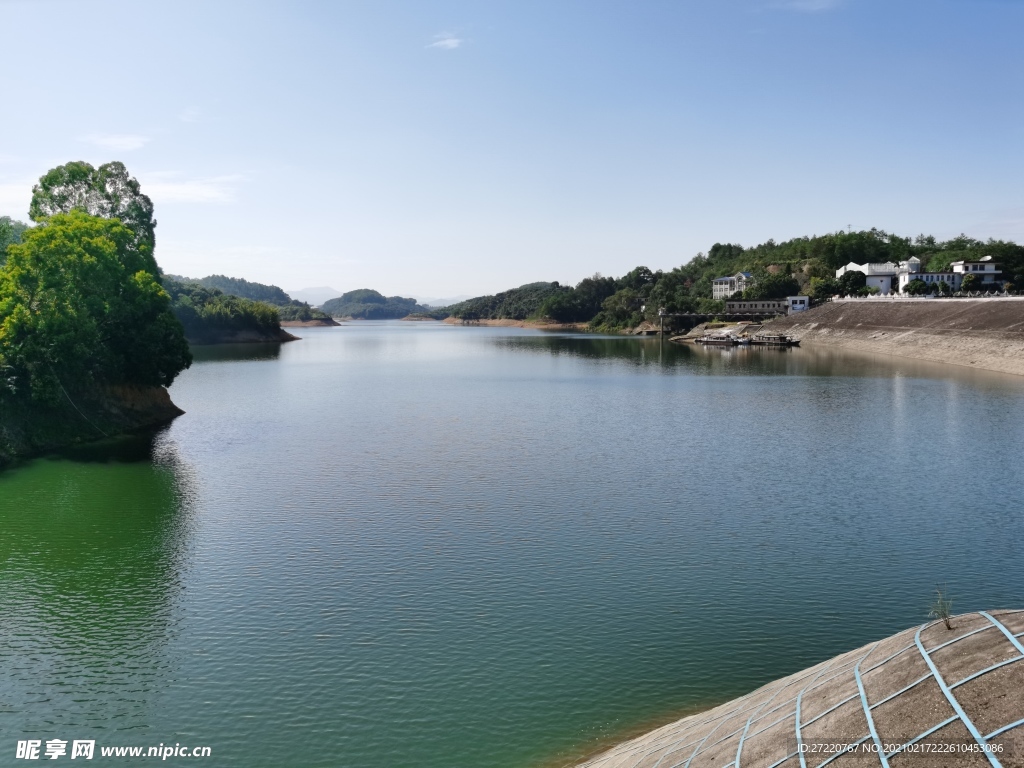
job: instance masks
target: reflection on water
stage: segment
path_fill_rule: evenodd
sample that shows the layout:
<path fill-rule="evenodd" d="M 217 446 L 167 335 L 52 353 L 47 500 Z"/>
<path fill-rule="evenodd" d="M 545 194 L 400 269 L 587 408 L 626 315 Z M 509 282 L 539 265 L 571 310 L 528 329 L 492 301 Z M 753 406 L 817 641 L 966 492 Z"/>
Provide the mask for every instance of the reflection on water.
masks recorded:
<path fill-rule="evenodd" d="M 99 445 L 95 454 L 87 457 L 77 450 L 65 458 L 44 459 L 0 474 L 0 664 L 1 673 L 0 734 L 43 734 L 49 738 L 111 728 L 148 728 L 151 702 L 173 673 L 166 654 L 187 555 L 193 495 L 189 471 L 171 443 L 151 436 Z"/>
<path fill-rule="evenodd" d="M 823 345 L 814 345 L 792 348 L 775 348 L 751 346 L 720 347 L 664 341 L 656 337 L 639 338 L 548 333 L 543 335 L 503 337 L 494 338 L 492 344 L 503 349 L 518 352 L 532 352 L 594 360 L 616 360 L 650 368 L 680 369 L 678 373 L 751 376 L 780 375 L 784 376 L 949 378 L 982 386 L 1013 387 L 1024 386 L 1021 377 L 963 366 L 845 350 Z"/>
<path fill-rule="evenodd" d="M 271 361 L 280 358 L 283 342 L 269 342 L 267 343 L 246 343 L 199 345 L 192 345 L 190 349 L 195 363 L 234 361 Z"/>
<path fill-rule="evenodd" d="M 211 744 L 219 766 L 520 767 L 587 752 L 597 741 L 727 698 L 922 620 L 935 582 L 947 582 L 960 610 L 1024 605 L 1023 426 L 1024 378 L 823 350 L 705 349 L 643 339 L 405 323 L 351 323 L 342 328 L 302 328 L 304 339 L 256 356 L 242 345 L 215 350 L 176 381 L 171 396 L 187 413 L 155 437 L 29 463 L 0 475 L 0 749 L 22 734 L 108 736 L 106 743 Z"/>

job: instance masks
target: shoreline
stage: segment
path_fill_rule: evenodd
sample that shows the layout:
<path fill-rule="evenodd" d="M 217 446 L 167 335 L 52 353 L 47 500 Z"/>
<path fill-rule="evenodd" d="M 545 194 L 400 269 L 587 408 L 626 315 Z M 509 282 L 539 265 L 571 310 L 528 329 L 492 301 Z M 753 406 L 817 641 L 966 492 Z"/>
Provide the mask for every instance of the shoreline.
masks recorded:
<path fill-rule="evenodd" d="M 53 405 L 42 405 L 30 402 L 9 402 L 5 404 L 9 410 L 0 426 L 0 471 L 20 462 L 75 446 L 115 439 L 168 424 L 186 412 L 172 401 L 166 387 L 109 386 L 78 393 L 73 400 L 65 393 L 65 399 Z"/>
<path fill-rule="evenodd" d="M 223 344 L 268 343 L 285 343 L 301 339 L 279 327 L 274 333 L 270 334 L 252 330 L 232 331 L 200 338 L 187 338 L 188 344 L 198 346 L 205 346 Z"/>
<path fill-rule="evenodd" d="M 531 764 L 532 768 L 576 768 L 584 765 L 623 744 L 639 739 L 652 732 L 665 726 L 666 722 L 674 723 L 682 719 L 693 717 L 712 710 L 734 699 L 716 699 L 684 707 L 674 708 L 667 712 L 663 710 L 660 714 L 647 717 L 626 728 L 615 729 L 603 735 L 592 738 L 576 747 L 563 750 L 556 756 Z"/>
<path fill-rule="evenodd" d="M 342 324 L 332 318 L 324 318 L 305 321 L 293 320 L 280 321 L 280 328 L 295 327 L 303 328 L 308 327 L 332 327 L 339 326 Z"/>
<path fill-rule="evenodd" d="M 823 744 L 839 732 L 848 743 L 867 741 L 876 730 L 894 744 L 974 742 L 964 723 L 986 722 L 980 742 L 998 746 L 1010 758 L 1024 743 L 1021 723 L 1024 705 L 1017 676 L 996 672 L 1005 668 L 1005 639 L 1024 628 L 1024 610 L 992 610 L 948 617 L 949 629 L 938 620 L 911 627 L 782 677 L 718 705 L 659 725 L 638 737 L 625 739 L 615 746 L 573 764 L 579 768 L 631 768 L 637 765 L 672 764 L 719 765 L 742 751 L 746 768 L 796 764 L 801 731 L 804 744 Z M 956 692 L 960 714 L 932 728 L 940 718 L 928 715 L 950 706 L 935 678 L 945 679 Z M 929 675 L 918 679 L 926 661 L 935 674 L 929 686 Z M 865 707 L 874 710 L 871 726 L 861 712 Z M 860 690 L 861 701 L 851 705 L 850 692 Z M 956 654 L 935 651 L 956 643 Z M 946 765 L 926 760 L 923 765 Z"/>
<path fill-rule="evenodd" d="M 463 320 L 457 318 L 449 317 L 440 322 L 451 325 L 498 327 L 512 327 L 548 330 L 589 331 L 588 323 L 562 323 L 526 320 L 498 319 Z"/>

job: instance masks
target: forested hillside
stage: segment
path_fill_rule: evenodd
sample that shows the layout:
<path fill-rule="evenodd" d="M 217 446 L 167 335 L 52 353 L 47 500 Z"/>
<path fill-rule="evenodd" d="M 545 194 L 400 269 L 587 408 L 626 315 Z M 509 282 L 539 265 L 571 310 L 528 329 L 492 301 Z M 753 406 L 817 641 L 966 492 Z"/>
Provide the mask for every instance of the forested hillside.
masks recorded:
<path fill-rule="evenodd" d="M 558 282 L 537 282 L 524 285 L 495 295 L 473 298 L 430 313 L 434 317 L 445 317 L 450 316 L 465 320 L 492 319 L 509 319 L 522 320 L 542 314 L 540 310 L 545 301 L 562 294 L 572 292 L 573 288 L 560 286 Z"/>
<path fill-rule="evenodd" d="M 165 278 L 181 283 L 199 286 L 213 292 L 219 293 L 232 297 L 267 303 L 276 307 L 280 321 L 296 321 L 329 320 L 329 316 L 305 302 L 292 299 L 284 290 L 275 285 L 269 285 L 221 275 L 212 275 L 201 278 L 188 278 L 175 275 L 165 275 Z"/>
<path fill-rule="evenodd" d="M 860 232 L 838 232 L 822 236 L 802 237 L 779 243 L 772 240 L 748 249 L 736 244 L 718 243 L 679 267 L 666 271 L 654 271 L 642 266 L 617 279 L 596 274 L 573 287 L 550 283 L 533 283 L 492 296 L 474 298 L 432 313 L 436 317 L 450 316 L 463 319 L 545 319 L 560 322 L 586 322 L 596 329 L 616 329 L 635 326 L 646 320 L 655 320 L 659 307 L 670 313 L 713 313 L 723 311 L 725 303 L 712 300 L 712 280 L 744 271 L 753 273 L 754 283 L 743 295 L 747 299 L 776 298 L 803 292 L 821 300 L 833 295 L 859 292 L 864 284 L 861 273 L 850 273 L 850 280 L 836 281 L 834 270 L 849 263 L 898 262 L 916 256 L 927 271 L 949 270 L 950 262 L 992 255 L 1013 287 L 1024 287 L 1024 246 L 1004 241 L 979 241 L 963 235 L 944 242 L 930 236 L 906 238 L 875 229 Z"/>
<path fill-rule="evenodd" d="M 181 283 L 164 276 L 164 288 L 171 298 L 171 309 L 184 328 L 186 336 L 193 343 L 215 343 L 228 340 L 238 334 L 251 334 L 265 337 L 269 341 L 275 339 L 281 334 L 279 308 L 264 302 L 260 302 L 225 294 L 219 290 L 207 288 L 195 283 Z"/>
<path fill-rule="evenodd" d="M 375 290 L 367 289 L 359 289 L 345 293 L 339 297 L 325 302 L 322 307 L 323 312 L 332 317 L 373 320 L 390 319 L 400 319 L 415 313 L 429 313 L 431 308 L 417 304 L 415 299 L 396 296 L 386 297 Z"/>
<path fill-rule="evenodd" d="M 180 282 L 195 283 L 209 289 L 216 289 L 226 294 L 256 301 L 261 301 L 277 305 L 287 304 L 293 300 L 278 286 L 253 282 L 240 278 L 236 278 L 216 274 L 201 278 L 188 278 L 172 275 L 168 276 Z"/>

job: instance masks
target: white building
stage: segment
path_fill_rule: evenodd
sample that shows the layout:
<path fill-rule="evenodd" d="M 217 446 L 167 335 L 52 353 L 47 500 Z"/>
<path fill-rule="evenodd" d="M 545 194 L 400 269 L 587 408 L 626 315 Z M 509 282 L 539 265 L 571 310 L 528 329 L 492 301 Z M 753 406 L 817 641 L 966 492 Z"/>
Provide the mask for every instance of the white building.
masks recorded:
<path fill-rule="evenodd" d="M 916 279 L 920 280 L 929 285 L 936 283 L 945 283 L 950 286 L 951 291 L 959 290 L 961 280 L 962 276 L 952 272 L 901 272 L 898 276 L 898 291 L 903 293 L 908 283 Z"/>
<path fill-rule="evenodd" d="M 871 263 L 860 265 L 852 262 L 836 270 L 836 279 L 848 272 L 857 271 L 865 273 L 867 286 L 877 288 L 881 294 L 888 294 L 893 290 L 895 281 L 901 266 L 891 262 L 881 263 Z"/>
<path fill-rule="evenodd" d="M 859 265 L 852 262 L 836 271 L 837 278 L 850 271 L 858 271 L 865 274 L 867 286 L 877 288 L 881 294 L 887 294 L 894 291 L 903 292 L 907 284 L 916 279 L 928 284 L 946 283 L 954 292 L 960 289 L 963 277 L 967 274 L 974 274 L 978 279 L 978 290 L 989 290 L 996 287 L 1001 281 L 1001 272 L 990 255 L 975 261 L 964 261 L 954 262 L 949 272 L 926 272 L 921 270 L 921 262 L 915 256 L 898 264 L 890 262 Z"/>
<path fill-rule="evenodd" d="M 982 290 L 994 288 L 996 283 L 1001 283 L 1001 273 L 991 256 L 986 256 L 976 261 L 958 261 L 951 264 L 952 272 L 959 277 L 957 288 L 967 274 L 973 274 L 977 279 Z"/>
<path fill-rule="evenodd" d="M 737 293 L 741 292 L 753 282 L 751 273 L 747 272 L 740 272 L 735 275 L 727 277 L 721 277 L 714 280 L 712 286 L 714 300 L 723 300 L 732 296 Z"/>
<path fill-rule="evenodd" d="M 810 300 L 809 296 L 789 296 L 786 300 L 788 305 L 787 312 L 790 314 L 806 310 L 810 307 Z"/>

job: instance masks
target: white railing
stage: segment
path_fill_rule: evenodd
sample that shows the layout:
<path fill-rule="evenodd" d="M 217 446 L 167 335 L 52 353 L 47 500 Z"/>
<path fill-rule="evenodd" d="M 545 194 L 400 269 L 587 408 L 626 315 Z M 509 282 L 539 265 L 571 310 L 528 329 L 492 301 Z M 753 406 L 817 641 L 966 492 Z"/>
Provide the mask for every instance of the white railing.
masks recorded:
<path fill-rule="evenodd" d="M 995 300 L 1024 300 L 1024 295 L 1019 295 L 1007 293 L 975 292 L 963 292 L 960 291 L 945 295 L 940 294 L 910 295 L 893 293 L 885 294 L 876 294 L 865 296 L 850 296 L 844 297 L 834 296 L 827 300 L 832 302 L 881 301 L 926 301 L 950 298 L 990 299 Z"/>

